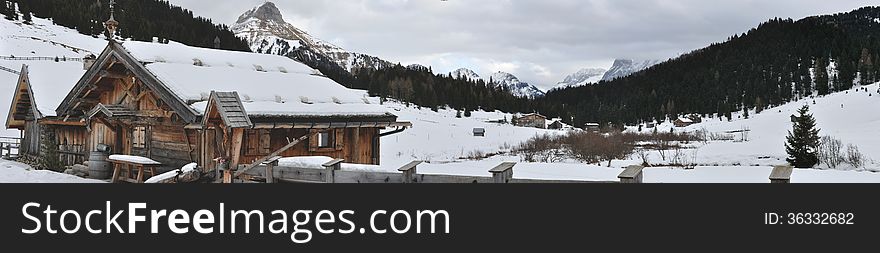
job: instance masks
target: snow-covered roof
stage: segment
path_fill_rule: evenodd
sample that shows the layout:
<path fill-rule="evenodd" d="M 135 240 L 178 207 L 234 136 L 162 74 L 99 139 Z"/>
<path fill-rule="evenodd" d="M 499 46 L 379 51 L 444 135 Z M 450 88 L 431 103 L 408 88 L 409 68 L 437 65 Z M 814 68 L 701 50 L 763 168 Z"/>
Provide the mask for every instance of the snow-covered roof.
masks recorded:
<path fill-rule="evenodd" d="M 76 83 L 85 72 L 82 63 L 71 61 L 65 62 L 43 61 L 27 61 L 28 69 L 28 79 L 29 79 L 34 102 L 39 112 L 44 116 L 56 116 L 55 110 Z M 12 96 L 12 94 L 7 95 Z"/>
<path fill-rule="evenodd" d="M 693 120 L 689 119 L 690 118 L 685 118 L 681 117 L 677 119 L 680 120 L 678 121 L 685 123 L 693 123 Z"/>
<path fill-rule="evenodd" d="M 248 115 L 281 116 L 385 116 L 390 114 L 385 108 L 378 105 L 378 101 L 369 97 L 366 91 L 349 89 L 323 76 L 317 71 L 303 64 L 282 56 L 208 49 L 191 47 L 176 43 L 167 44 L 140 42 L 126 42 L 122 46 L 139 61 L 146 63 L 146 68 L 162 82 L 172 92 L 191 106 L 196 112 L 204 113 L 211 91 L 234 91 L 238 93 Z"/>

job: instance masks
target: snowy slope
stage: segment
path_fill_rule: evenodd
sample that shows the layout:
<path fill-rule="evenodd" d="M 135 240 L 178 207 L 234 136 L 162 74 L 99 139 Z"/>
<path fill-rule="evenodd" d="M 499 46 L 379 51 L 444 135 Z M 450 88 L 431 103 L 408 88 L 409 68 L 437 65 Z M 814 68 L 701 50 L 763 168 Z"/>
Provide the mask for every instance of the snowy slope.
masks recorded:
<path fill-rule="evenodd" d="M 271 2 L 266 2 L 261 5 L 245 12 L 238 19 L 231 29 L 237 36 L 247 40 L 253 52 L 280 55 L 287 55 L 300 47 L 307 47 L 312 50 L 327 57 L 344 69 L 350 72 L 356 69 L 365 68 L 378 68 L 393 65 L 388 62 L 373 56 L 350 52 L 340 47 L 315 37 L 285 21 L 280 10 Z"/>
<path fill-rule="evenodd" d="M 535 86 L 528 83 L 520 80 L 512 74 L 504 72 L 498 71 L 500 72 L 493 73 L 491 77 L 492 82 L 498 86 L 507 87 L 510 92 L 514 95 L 520 97 L 533 98 L 542 96 L 546 93 Z"/>
<path fill-rule="evenodd" d="M 99 54 L 107 42 L 102 39 L 80 34 L 74 30 L 54 25 L 48 19 L 33 18 L 33 25 L 24 24 L 20 21 L 11 21 L 4 19 L 0 20 L 0 56 L 7 57 L 40 57 L 79 58 L 89 54 Z M 18 60 L 12 60 L 4 57 L 0 62 L 0 66 L 17 71 L 21 70 L 23 64 L 31 65 L 31 72 L 53 72 L 57 75 L 41 75 L 32 77 L 32 81 L 46 80 L 52 82 L 58 78 L 67 76 L 81 69 L 81 63 L 75 62 L 36 61 Z M 0 118 L 5 122 L 12 97 L 12 92 L 17 84 L 18 75 L 4 71 L 0 71 Z M 19 136 L 19 130 L 10 130 L 0 127 L 0 136 Z M 37 105 L 46 109 L 46 113 L 54 113 L 54 109 L 51 104 Z M 71 80 L 70 85 L 76 82 L 76 80 Z M 57 90 L 64 90 L 64 87 Z M 56 73 L 66 73 L 60 75 Z M 38 89 L 43 87 L 33 87 Z"/>
<path fill-rule="evenodd" d="M 554 88 L 565 88 L 583 86 L 596 83 L 602 80 L 603 76 L 606 74 L 607 70 L 599 68 L 584 68 L 575 73 L 566 76 L 564 80 L 558 83 Z"/>
<path fill-rule="evenodd" d="M 398 116 L 398 120 L 412 122 L 413 127 L 401 133 L 381 138 L 381 164 L 391 167 L 399 166 L 414 160 L 422 160 L 440 163 L 456 161 L 460 158 L 482 153 L 487 154 L 506 150 L 538 134 L 549 133 L 562 133 L 561 131 L 537 129 L 533 128 L 518 127 L 507 124 L 485 123 L 489 121 L 511 119 L 512 114 L 500 112 L 494 112 L 474 111 L 472 117 L 456 118 L 456 110 L 442 109 L 436 112 L 426 108 L 407 107 L 399 103 L 387 101 L 384 105 L 389 111 Z M 473 128 L 486 128 L 486 137 L 473 137 Z"/>
<path fill-rule="evenodd" d="M 860 91 L 854 89 L 817 98 L 814 105 L 812 99 L 805 99 L 774 108 L 767 109 L 759 114 L 752 110 L 750 119 L 741 119 L 741 112 L 733 114 L 734 120 L 730 122 L 706 118 L 703 122 L 675 131 L 694 131 L 704 129 L 714 133 L 720 133 L 745 129 L 750 130 L 747 142 L 710 142 L 699 149 L 698 157 L 699 163 L 727 165 L 773 165 L 784 164 L 787 156 L 783 145 L 787 134 L 791 129 L 790 117 L 803 105 L 809 105 L 811 112 L 816 119 L 821 136 L 830 135 L 846 143 L 857 145 L 862 152 L 870 158 L 880 161 L 880 112 L 880 87 L 880 83 L 864 86 L 869 92 Z M 880 171 L 880 164 L 875 163 L 859 170 Z M 659 131 L 669 131 L 673 126 L 669 123 L 658 125 Z M 742 137 L 738 134 L 734 136 L 738 139 Z"/>

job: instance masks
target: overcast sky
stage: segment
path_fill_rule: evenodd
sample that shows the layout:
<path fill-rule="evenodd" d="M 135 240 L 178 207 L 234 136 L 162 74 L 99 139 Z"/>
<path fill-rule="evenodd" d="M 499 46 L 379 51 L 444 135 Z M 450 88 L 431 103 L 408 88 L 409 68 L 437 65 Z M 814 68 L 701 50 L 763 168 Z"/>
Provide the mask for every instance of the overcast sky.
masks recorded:
<path fill-rule="evenodd" d="M 812 15 L 842 12 L 877 3 L 873 1 L 849 0 L 735 0 L 715 1 L 693 0 L 395 0 L 274 0 L 287 21 L 317 37 L 352 51 L 374 55 L 393 62 L 433 66 L 435 72 L 447 72 L 462 67 L 468 67 L 485 76 L 495 71 L 507 71 L 543 89 L 552 87 L 567 75 L 585 67 L 609 68 L 615 58 L 666 59 L 724 40 L 731 35 L 744 32 L 773 17 L 800 19 Z M 266 1 L 262 0 L 169 0 L 174 3 L 217 22 L 232 25 L 241 13 Z"/>

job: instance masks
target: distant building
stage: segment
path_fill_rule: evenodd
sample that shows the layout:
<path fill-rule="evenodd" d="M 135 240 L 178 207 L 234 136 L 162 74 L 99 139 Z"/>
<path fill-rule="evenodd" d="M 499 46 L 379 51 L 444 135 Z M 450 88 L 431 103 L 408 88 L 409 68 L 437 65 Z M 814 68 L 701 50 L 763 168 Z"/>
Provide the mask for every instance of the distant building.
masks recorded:
<path fill-rule="evenodd" d="M 547 117 L 536 113 L 529 114 L 523 115 L 519 117 L 514 117 L 512 121 L 514 125 L 522 127 L 528 127 L 544 129 L 546 128 Z"/>
<path fill-rule="evenodd" d="M 589 132 L 598 133 L 600 132 L 600 124 L 598 123 L 586 123 L 583 129 Z"/>
<path fill-rule="evenodd" d="M 694 124 L 695 122 L 692 120 L 688 118 L 680 117 L 682 118 L 679 118 L 674 121 L 674 125 L 677 127 L 686 127 Z"/>
<path fill-rule="evenodd" d="M 474 128 L 473 131 L 473 135 L 476 137 L 485 137 L 486 132 L 485 128 Z"/>
<path fill-rule="evenodd" d="M 548 125 L 548 129 L 559 130 L 563 129 L 565 126 L 565 124 L 560 121 L 555 121 Z"/>
<path fill-rule="evenodd" d="M 652 128 L 656 127 L 656 123 L 652 122 L 647 122 L 649 123 L 646 123 L 645 127 L 648 128 Z"/>

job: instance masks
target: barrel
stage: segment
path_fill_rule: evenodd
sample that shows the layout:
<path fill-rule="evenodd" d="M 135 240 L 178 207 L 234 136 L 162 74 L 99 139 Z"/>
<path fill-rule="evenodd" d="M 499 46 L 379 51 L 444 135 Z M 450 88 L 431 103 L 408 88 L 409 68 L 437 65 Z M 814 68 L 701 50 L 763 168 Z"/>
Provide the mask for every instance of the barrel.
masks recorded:
<path fill-rule="evenodd" d="M 111 165 L 107 160 L 109 156 L 108 154 L 103 152 L 97 151 L 93 151 L 90 153 L 88 166 L 89 168 L 89 177 L 93 179 L 109 179 L 111 175 Z"/>

